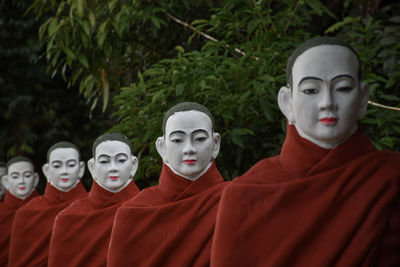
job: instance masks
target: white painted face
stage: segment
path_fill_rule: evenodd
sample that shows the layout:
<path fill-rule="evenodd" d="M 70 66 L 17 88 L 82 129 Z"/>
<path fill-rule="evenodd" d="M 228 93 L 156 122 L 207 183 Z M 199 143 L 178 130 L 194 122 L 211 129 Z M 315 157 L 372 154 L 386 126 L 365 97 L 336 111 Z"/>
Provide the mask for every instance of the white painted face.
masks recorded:
<path fill-rule="evenodd" d="M 49 158 L 49 162 L 43 166 L 43 172 L 46 176 L 48 180 L 53 186 L 62 191 L 66 192 L 72 189 L 79 181 L 82 177 L 84 172 L 84 163 L 79 161 L 79 155 L 77 150 L 73 148 L 57 148 L 50 153 Z"/>
<path fill-rule="evenodd" d="M 3 181 L 7 180 L 5 184 L 9 192 L 14 196 L 21 199 L 24 199 L 30 195 L 34 190 L 38 182 L 39 177 L 38 177 L 37 173 L 34 173 L 34 167 L 30 162 L 24 161 L 14 163 L 9 166 L 8 171 L 7 178 Z"/>
<path fill-rule="evenodd" d="M 366 109 L 368 97 L 368 90 L 365 84 L 360 85 L 358 75 L 358 62 L 356 56 L 347 48 L 336 45 L 321 45 L 308 50 L 298 57 L 293 66 L 292 72 L 293 76 L 293 80 L 291 96 L 286 98 L 287 103 L 279 103 L 281 109 L 288 119 L 290 123 L 295 125 L 297 130 L 302 137 L 324 148 L 332 148 L 343 142 L 355 132 L 357 128 L 359 120 L 364 116 Z M 283 87 L 280 91 L 287 91 L 288 88 Z M 279 96 L 277 101 L 282 101 L 281 96 Z"/>
<path fill-rule="evenodd" d="M 6 190 L 5 186 L 2 183 L 1 178 L 5 173 L 6 175 L 6 168 L 4 167 L 0 167 L 0 199 L 2 199 L 5 194 Z"/>
<path fill-rule="evenodd" d="M 164 162 L 177 174 L 188 179 L 194 180 L 203 174 L 208 169 L 212 162 L 217 156 L 219 152 L 220 142 L 220 135 L 217 133 L 213 133 L 211 119 L 204 113 L 192 110 L 188 111 L 178 112 L 169 117 L 166 123 L 164 137 L 159 137 L 156 144 L 158 151 Z"/>
<path fill-rule="evenodd" d="M 109 191 L 114 192 L 118 192 L 124 188 L 131 181 L 137 169 L 138 165 L 137 158 L 131 154 L 129 146 L 123 142 L 110 140 L 100 143 L 96 148 L 94 159 L 89 160 L 88 165 L 90 171 L 94 179 L 100 186 Z"/>

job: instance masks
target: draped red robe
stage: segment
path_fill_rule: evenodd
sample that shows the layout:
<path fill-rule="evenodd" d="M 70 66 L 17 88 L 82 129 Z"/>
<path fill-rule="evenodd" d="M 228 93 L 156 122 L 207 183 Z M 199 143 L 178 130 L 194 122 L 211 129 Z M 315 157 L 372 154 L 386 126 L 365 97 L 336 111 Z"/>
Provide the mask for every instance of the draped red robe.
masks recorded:
<path fill-rule="evenodd" d="M 218 202 L 225 184 L 214 162 L 207 172 L 194 182 L 174 174 L 167 165 L 163 165 L 158 185 L 145 189 L 133 199 L 127 202 L 119 209 L 115 218 L 108 257 L 107 266 L 112 267 L 129 266 L 142 267 L 177 266 L 182 267 L 209 266 L 212 237 L 214 230 Z"/>
<path fill-rule="evenodd" d="M 113 221 L 116 212 L 122 203 L 133 197 L 139 190 L 133 181 L 118 193 L 113 193 L 104 189 L 94 182 L 88 197 L 74 202 L 57 216 L 54 226 L 50 244 L 48 267 L 71 267 L 75 266 L 79 267 L 86 266 L 106 266 L 107 254 Z"/>
<path fill-rule="evenodd" d="M 331 150 L 321 148 L 300 137 L 294 126 L 288 126 L 288 133 L 279 156 L 262 160 L 241 177 L 237 178 L 224 192 L 221 200 L 212 250 L 211 265 L 216 267 L 231 266 L 308 266 L 370 266 L 375 263 L 379 266 L 399 266 L 390 264 L 399 263 L 400 251 L 400 226 L 398 219 L 398 210 L 400 171 L 400 154 L 386 151 L 377 151 L 361 129 L 344 143 Z M 377 258 L 385 261 L 377 264 Z M 390 236 L 389 241 L 382 241 Z M 379 251 L 387 254 L 378 255 Z"/>
<path fill-rule="evenodd" d="M 9 266 L 16 267 L 41 266 L 47 266 L 49 244 L 54 222 L 56 215 L 74 201 L 88 195 L 82 183 L 78 183 L 74 188 L 67 192 L 63 192 L 52 186 L 51 184 L 47 183 L 44 195 L 37 197 L 19 209 L 16 213 L 12 227 L 9 254 Z"/>
<path fill-rule="evenodd" d="M 9 251 L 10 236 L 13 220 L 16 212 L 20 207 L 28 202 L 39 194 L 35 191 L 28 197 L 26 199 L 22 200 L 13 196 L 7 191 L 5 195 L 4 200 L 0 205 L 0 266 L 7 266 Z"/>

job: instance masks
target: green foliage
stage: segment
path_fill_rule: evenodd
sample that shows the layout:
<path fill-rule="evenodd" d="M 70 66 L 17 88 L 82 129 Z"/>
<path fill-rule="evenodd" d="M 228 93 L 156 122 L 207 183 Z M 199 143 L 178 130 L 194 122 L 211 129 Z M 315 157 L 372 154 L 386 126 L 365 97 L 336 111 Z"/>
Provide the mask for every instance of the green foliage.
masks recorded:
<path fill-rule="evenodd" d="M 167 1 L 144 1 L 132 0 L 128 1 L 82 0 L 64 0 L 60 1 L 48 0 L 35 0 L 29 9 L 39 18 L 48 16 L 47 20 L 42 24 L 39 30 L 39 39 L 46 43 L 45 57 L 49 64 L 47 70 L 53 77 L 59 73 L 67 82 L 69 86 L 79 85 L 79 92 L 91 103 L 93 111 L 101 100 L 103 112 L 107 108 L 109 100 L 117 93 L 122 86 L 129 85 L 133 80 L 132 74 L 159 60 L 164 57 L 174 55 L 170 53 L 175 45 L 169 45 L 171 41 L 177 42 L 187 38 L 179 30 L 169 29 L 168 18 L 165 13 L 169 10 L 178 11 L 188 15 L 195 13 L 192 7 L 200 11 L 205 4 L 195 1 L 183 1 L 185 5 L 172 4 Z M 162 46 L 154 45 L 162 40 Z"/>

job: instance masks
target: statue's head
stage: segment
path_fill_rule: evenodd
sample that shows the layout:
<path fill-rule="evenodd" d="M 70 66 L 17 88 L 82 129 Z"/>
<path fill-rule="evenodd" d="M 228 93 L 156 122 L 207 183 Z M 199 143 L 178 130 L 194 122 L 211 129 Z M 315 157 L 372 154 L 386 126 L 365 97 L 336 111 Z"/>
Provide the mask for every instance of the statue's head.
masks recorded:
<path fill-rule="evenodd" d="M 103 188 L 111 192 L 119 192 L 131 182 L 138 168 L 138 161 L 137 157 L 133 155 L 132 146 L 130 140 L 125 135 L 118 133 L 107 133 L 98 137 L 95 141 L 92 147 L 93 157 L 88 162 L 88 168 L 94 180 Z"/>
<path fill-rule="evenodd" d="M 289 124 L 294 124 L 297 130 L 302 137 L 321 147 L 331 149 L 348 139 L 357 129 L 359 120 L 365 115 L 368 102 L 368 86 L 360 81 L 361 75 L 361 67 L 359 58 L 355 51 L 347 44 L 335 38 L 327 37 L 320 37 L 304 42 L 294 51 L 287 64 L 287 86 L 280 89 L 278 96 L 279 107 L 287 119 Z"/>
<path fill-rule="evenodd" d="M 184 102 L 174 106 L 166 112 L 163 121 L 163 136 L 158 138 L 156 142 L 156 147 L 165 164 L 175 173 L 185 178 L 192 180 L 196 179 L 205 173 L 219 153 L 221 139 L 219 134 L 214 131 L 214 121 L 211 113 L 207 108 L 200 104 L 192 102 Z"/>
<path fill-rule="evenodd" d="M 33 164 L 31 160 L 25 157 L 17 156 L 9 160 L 6 165 L 6 174 L 2 178 L 2 182 L 10 194 L 20 199 L 24 199 L 31 195 L 31 194 L 35 189 L 39 181 L 39 175 L 34 172 L 34 168 Z"/>
<path fill-rule="evenodd" d="M 80 152 L 78 147 L 72 143 L 64 141 L 57 143 L 50 147 L 47 153 L 47 163 L 43 164 L 42 170 L 46 177 L 49 183 L 61 191 L 67 192 L 68 191 L 75 187 L 83 176 L 85 168 L 84 162 L 80 160 Z"/>
<path fill-rule="evenodd" d="M 6 166 L 5 162 L 1 161 L 0 162 L 0 200 L 3 199 L 3 198 L 5 194 L 6 190 L 5 185 L 4 187 L 2 183 L 1 179 L 2 181 L 2 176 L 6 174 Z"/>

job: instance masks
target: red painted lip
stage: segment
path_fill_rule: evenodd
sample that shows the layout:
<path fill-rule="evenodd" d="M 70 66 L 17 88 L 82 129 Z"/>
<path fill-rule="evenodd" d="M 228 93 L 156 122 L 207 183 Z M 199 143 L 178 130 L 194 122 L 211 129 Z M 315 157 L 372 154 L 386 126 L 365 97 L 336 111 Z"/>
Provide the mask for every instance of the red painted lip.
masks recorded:
<path fill-rule="evenodd" d="M 338 120 L 339 119 L 332 117 L 328 117 L 330 118 L 324 118 L 320 119 L 320 123 L 321 122 L 325 124 L 332 124 L 337 122 Z"/>
<path fill-rule="evenodd" d="M 66 182 L 70 180 L 67 178 L 61 178 L 61 181 Z"/>
<path fill-rule="evenodd" d="M 194 165 L 196 162 L 196 160 L 184 160 L 185 163 L 190 165 Z"/>
<path fill-rule="evenodd" d="M 110 176 L 109 179 L 113 181 L 118 180 L 119 177 L 115 176 Z"/>
<path fill-rule="evenodd" d="M 21 190 L 25 190 L 25 187 L 17 187 Z"/>

